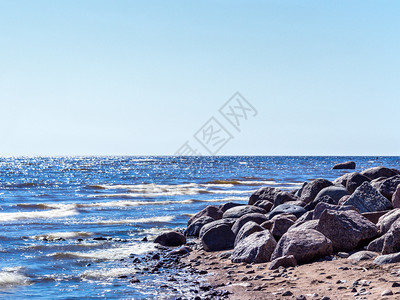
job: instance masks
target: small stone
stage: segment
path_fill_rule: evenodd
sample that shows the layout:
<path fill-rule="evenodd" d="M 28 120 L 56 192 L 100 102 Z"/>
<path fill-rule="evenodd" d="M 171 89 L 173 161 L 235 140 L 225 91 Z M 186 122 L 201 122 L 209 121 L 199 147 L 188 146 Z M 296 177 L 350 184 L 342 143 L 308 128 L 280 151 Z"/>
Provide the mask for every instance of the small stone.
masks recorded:
<path fill-rule="evenodd" d="M 306 300 L 306 296 L 302 295 L 300 295 L 296 297 L 296 300 Z"/>
<path fill-rule="evenodd" d="M 393 292 L 390 290 L 384 290 L 381 295 L 382 296 L 388 296 L 393 295 Z"/>
<path fill-rule="evenodd" d="M 392 287 L 400 287 L 400 283 L 397 282 L 393 282 L 392 285 Z"/>
<path fill-rule="evenodd" d="M 348 258 L 350 256 L 349 253 L 345 252 L 339 252 L 337 255 L 342 258 Z"/>
<path fill-rule="evenodd" d="M 138 283 L 141 281 L 135 277 L 133 277 L 130 281 L 130 283 Z"/>
<path fill-rule="evenodd" d="M 282 296 L 291 296 L 294 294 L 290 291 L 284 291 L 286 292 L 282 293 Z"/>
<path fill-rule="evenodd" d="M 331 300 L 328 296 L 324 296 L 320 299 L 323 300 Z"/>

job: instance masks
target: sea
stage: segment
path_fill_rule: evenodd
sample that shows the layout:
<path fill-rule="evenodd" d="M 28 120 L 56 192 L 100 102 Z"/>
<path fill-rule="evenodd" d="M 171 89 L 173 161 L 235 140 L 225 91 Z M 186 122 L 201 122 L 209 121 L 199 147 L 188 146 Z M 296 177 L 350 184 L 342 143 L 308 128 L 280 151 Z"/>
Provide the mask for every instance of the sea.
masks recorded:
<path fill-rule="evenodd" d="M 162 287 L 165 277 L 161 274 L 143 274 L 130 260 L 134 257 L 141 257 L 155 250 L 155 244 L 151 242 L 157 235 L 165 231 L 184 228 L 190 216 L 209 205 L 217 205 L 229 202 L 246 203 L 253 192 L 263 186 L 271 186 L 287 190 L 299 188 L 303 182 L 318 178 L 333 179 L 349 171 L 331 169 L 335 163 L 352 160 L 357 163 L 357 171 L 380 165 L 400 169 L 400 157 L 350 157 L 218 156 L 185 157 L 163 156 L 96 156 L 91 157 L 0 157 L 0 298 L 5 299 L 169 299 L 174 297 Z M 141 281 L 133 284 L 128 280 L 133 275 Z"/>

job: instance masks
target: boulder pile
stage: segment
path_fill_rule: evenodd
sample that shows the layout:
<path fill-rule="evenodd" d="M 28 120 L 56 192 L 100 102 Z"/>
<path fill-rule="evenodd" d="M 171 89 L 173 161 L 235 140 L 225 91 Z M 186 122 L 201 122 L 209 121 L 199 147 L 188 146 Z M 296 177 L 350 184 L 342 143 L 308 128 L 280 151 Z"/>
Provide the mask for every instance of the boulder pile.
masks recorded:
<path fill-rule="evenodd" d="M 230 256 L 232 262 L 258 263 L 271 262 L 270 269 L 312 262 L 333 254 L 344 251 L 352 253 L 363 250 L 374 251 L 377 256 L 376 261 L 380 263 L 395 260 L 400 256 L 400 170 L 381 167 L 376 167 L 359 172 L 348 173 L 331 182 L 325 179 L 317 179 L 304 183 L 299 190 L 285 191 L 271 187 L 262 187 L 252 194 L 247 204 L 228 203 L 218 206 L 210 205 L 192 217 L 185 232 L 186 236 L 199 237 L 203 249 L 207 251 L 232 250 Z M 185 239 L 174 234 L 171 238 L 182 243 Z M 354 164 L 344 166 L 351 168 Z M 164 244 L 170 243 L 163 239 Z"/>

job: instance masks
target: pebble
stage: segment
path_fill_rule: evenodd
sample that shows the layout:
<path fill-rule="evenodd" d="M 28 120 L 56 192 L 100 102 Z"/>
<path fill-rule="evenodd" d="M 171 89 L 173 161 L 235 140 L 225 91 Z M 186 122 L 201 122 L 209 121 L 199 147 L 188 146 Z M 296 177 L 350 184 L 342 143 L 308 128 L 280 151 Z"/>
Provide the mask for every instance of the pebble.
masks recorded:
<path fill-rule="evenodd" d="M 282 293 L 282 296 L 291 296 L 294 294 L 290 291 L 286 291 Z"/>
<path fill-rule="evenodd" d="M 400 287 L 400 283 L 397 282 L 393 282 L 392 285 L 392 287 Z"/>
<path fill-rule="evenodd" d="M 296 297 L 296 300 L 306 300 L 307 299 L 306 296 L 302 295 L 300 295 Z"/>
<path fill-rule="evenodd" d="M 388 296 L 393 295 L 393 292 L 390 290 L 384 290 L 381 295 L 382 296 Z"/>
<path fill-rule="evenodd" d="M 337 255 L 342 258 L 348 258 L 350 256 L 349 253 L 345 252 L 339 252 Z"/>

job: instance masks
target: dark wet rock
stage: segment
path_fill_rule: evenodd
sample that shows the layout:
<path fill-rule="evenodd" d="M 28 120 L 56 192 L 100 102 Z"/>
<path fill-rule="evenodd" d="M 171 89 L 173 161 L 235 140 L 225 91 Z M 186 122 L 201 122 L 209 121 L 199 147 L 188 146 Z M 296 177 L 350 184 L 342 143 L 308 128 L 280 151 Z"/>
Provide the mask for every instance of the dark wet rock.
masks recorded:
<path fill-rule="evenodd" d="M 347 178 L 346 188 L 351 195 L 363 182 L 369 182 L 372 180 L 366 176 L 359 173 L 353 173 Z"/>
<path fill-rule="evenodd" d="M 334 165 L 332 169 L 355 169 L 356 167 L 356 163 L 352 161 L 349 161 L 340 163 Z"/>
<path fill-rule="evenodd" d="M 354 206 L 346 205 L 341 206 L 337 205 L 328 204 L 328 203 L 321 202 L 315 207 L 313 215 L 313 219 L 319 219 L 323 212 L 328 209 L 330 210 L 337 211 L 347 211 L 352 210 L 358 213 L 359 213 L 357 209 Z"/>
<path fill-rule="evenodd" d="M 275 216 L 281 214 L 292 214 L 296 216 L 298 218 L 302 216 L 306 211 L 303 207 L 289 204 L 281 204 L 275 208 L 268 214 L 268 218 L 271 219 Z"/>
<path fill-rule="evenodd" d="M 321 233 L 315 230 L 310 229 L 308 230 L 290 230 L 285 234 L 282 237 L 278 243 L 271 257 L 271 260 L 274 260 L 280 257 L 289 255 L 293 255 L 298 263 L 306 263 L 326 256 L 331 254 L 333 250 L 331 241 Z"/>
<path fill-rule="evenodd" d="M 307 204 L 304 208 L 308 211 L 314 210 L 318 203 L 326 203 L 336 205 L 337 203 L 337 201 L 333 200 L 330 196 L 326 195 L 317 199 L 317 198 L 315 199 L 311 202 Z"/>
<path fill-rule="evenodd" d="M 332 241 L 334 251 L 350 251 L 355 249 L 363 243 L 373 239 L 378 235 L 377 226 L 353 210 L 343 211 L 339 211 L 325 210 L 320 217 L 317 230 L 323 234 Z"/>
<path fill-rule="evenodd" d="M 235 236 L 231 229 L 228 225 L 224 224 L 220 224 L 212 227 L 205 232 L 202 237 L 201 240 L 203 247 L 206 251 L 217 251 L 229 249 L 233 248 L 235 239 Z"/>
<path fill-rule="evenodd" d="M 295 224 L 288 229 L 288 231 L 297 230 L 304 230 L 311 229 L 316 230 L 318 225 L 319 220 L 311 220 L 304 222 L 300 224 Z"/>
<path fill-rule="evenodd" d="M 301 197 L 302 192 L 304 188 L 307 184 L 307 182 L 304 182 L 302 185 L 302 187 L 296 191 L 294 195 L 299 198 Z"/>
<path fill-rule="evenodd" d="M 396 253 L 394 254 L 390 254 L 377 256 L 374 260 L 374 263 L 379 265 L 392 263 L 396 263 L 400 262 L 400 253 Z"/>
<path fill-rule="evenodd" d="M 258 224 L 260 224 L 268 220 L 268 219 L 265 214 L 257 213 L 249 213 L 251 214 L 247 214 L 241 217 L 233 224 L 232 229 L 232 230 L 236 236 L 243 225 L 244 225 L 248 222 L 252 221 Z"/>
<path fill-rule="evenodd" d="M 397 175 L 397 173 L 391 169 L 385 167 L 379 166 L 381 167 L 375 167 L 362 171 L 361 174 L 366 176 L 372 180 L 381 177 L 391 177 Z"/>
<path fill-rule="evenodd" d="M 188 227 L 185 232 L 187 236 L 199 236 L 200 231 L 203 226 L 214 221 L 214 219 L 208 216 L 201 216 L 193 221 Z"/>
<path fill-rule="evenodd" d="M 352 173 L 347 173 L 339 177 L 332 182 L 334 184 L 332 185 L 338 186 L 342 185 L 342 186 L 346 187 L 348 179 L 352 174 L 354 174 L 354 172 Z"/>
<path fill-rule="evenodd" d="M 202 237 L 206 231 L 213 227 L 223 224 L 227 225 L 230 227 L 234 226 L 232 225 L 238 220 L 235 218 L 225 218 L 223 219 L 218 220 L 205 224 L 201 229 L 199 235 L 200 238 L 203 238 Z"/>
<path fill-rule="evenodd" d="M 307 204 L 313 201 L 319 192 L 323 189 L 332 185 L 332 182 L 329 181 L 324 179 L 316 179 L 312 181 L 307 183 L 304 187 L 301 195 L 300 200 L 306 203 Z"/>
<path fill-rule="evenodd" d="M 376 224 L 377 224 L 380 218 L 381 217 L 387 213 L 391 211 L 389 210 L 384 210 L 386 211 L 382 211 L 372 212 L 362 213 L 362 217 L 363 216 L 373 223 Z"/>
<path fill-rule="evenodd" d="M 236 236 L 234 244 L 236 246 L 239 242 L 253 233 L 262 231 L 266 230 L 257 223 L 253 221 L 250 221 L 246 223 L 241 227 Z"/>
<path fill-rule="evenodd" d="M 394 208 L 400 208 L 400 185 L 399 185 L 396 190 L 392 197 L 392 203 Z"/>
<path fill-rule="evenodd" d="M 212 218 L 215 220 L 221 219 L 222 217 L 222 212 L 220 211 L 218 206 L 214 205 L 210 205 L 208 206 L 199 212 L 197 213 L 189 219 L 187 226 L 189 226 L 197 219 L 203 216 L 207 216 Z"/>
<path fill-rule="evenodd" d="M 255 232 L 239 242 L 236 246 L 231 256 L 231 261 L 236 263 L 240 262 L 255 263 L 262 263 L 270 261 L 270 257 L 276 246 L 276 242 L 274 238 L 270 232 L 266 230 L 259 232 Z"/>
<path fill-rule="evenodd" d="M 140 280 L 138 278 L 134 277 L 132 277 L 132 280 L 131 278 L 130 283 L 140 283 Z"/>
<path fill-rule="evenodd" d="M 369 260 L 373 259 L 379 255 L 375 252 L 369 251 L 359 251 L 349 256 L 348 259 L 356 261 Z"/>
<path fill-rule="evenodd" d="M 287 202 L 298 201 L 299 199 L 299 198 L 292 194 L 288 192 L 280 192 L 276 194 L 274 200 L 274 207 L 276 207 Z"/>
<path fill-rule="evenodd" d="M 181 233 L 175 231 L 171 231 L 162 234 L 156 237 L 156 238 L 153 243 L 157 243 L 163 246 L 173 247 L 174 246 L 178 246 L 182 245 L 186 243 L 186 239 L 184 235 Z"/>
<path fill-rule="evenodd" d="M 384 241 L 382 250 L 382 254 L 388 254 L 398 252 L 400 252 L 400 220 L 396 220 L 391 226 L 387 233 L 384 236 Z"/>
<path fill-rule="evenodd" d="M 288 230 L 294 223 L 293 218 L 292 220 L 289 216 L 283 215 L 277 215 L 270 221 L 273 221 L 273 224 L 271 230 L 272 235 L 279 238 L 285 234 Z"/>
<path fill-rule="evenodd" d="M 260 200 L 258 201 L 253 205 L 259 207 L 263 209 L 267 212 L 269 212 L 273 206 L 274 205 L 271 201 L 265 200 Z"/>
<path fill-rule="evenodd" d="M 174 249 L 166 254 L 168 255 L 166 256 L 180 255 L 184 255 L 189 253 L 193 250 L 191 248 L 183 246 L 184 247 L 181 247 Z"/>
<path fill-rule="evenodd" d="M 392 199 L 392 197 L 395 192 L 397 188 L 400 184 L 400 175 L 396 175 L 396 176 L 391 177 L 383 181 L 382 182 L 379 187 L 378 191 L 385 197 L 389 200 L 391 201 Z"/>
<path fill-rule="evenodd" d="M 266 211 L 263 209 L 255 206 L 249 205 L 243 205 L 245 206 L 240 206 L 234 207 L 229 209 L 223 213 L 223 218 L 239 218 L 247 214 L 254 213 L 266 214 Z"/>
<path fill-rule="evenodd" d="M 226 202 L 228 203 L 221 204 L 219 207 L 219 209 L 222 213 L 229 209 L 233 207 L 239 206 L 243 206 L 244 204 L 237 203 L 231 202 Z"/>
<path fill-rule="evenodd" d="M 283 256 L 275 259 L 270 263 L 269 268 L 270 270 L 274 270 L 279 268 L 280 267 L 288 268 L 289 267 L 293 267 L 297 266 L 297 262 L 295 257 L 292 255 L 286 255 L 288 256 Z"/>
<path fill-rule="evenodd" d="M 331 197 L 335 202 L 336 205 L 340 199 L 344 196 L 349 195 L 349 193 L 346 188 L 339 186 L 330 186 L 321 190 L 317 195 L 314 200 L 315 201 L 319 201 L 322 197 L 327 196 Z"/>
<path fill-rule="evenodd" d="M 280 192 L 281 190 L 271 187 L 262 187 L 252 194 L 250 197 L 248 204 L 251 205 L 255 204 L 257 201 L 262 200 L 267 200 L 273 203 L 276 193 Z"/>
<path fill-rule="evenodd" d="M 383 247 L 384 243 L 385 236 L 382 236 L 377 238 L 368 244 L 367 249 L 368 251 L 377 252 L 382 252 Z"/>
<path fill-rule="evenodd" d="M 384 234 L 389 231 L 389 230 L 393 223 L 400 219 L 400 209 L 394 209 L 387 212 L 387 213 L 380 217 L 378 222 L 377 225 L 381 234 Z"/>
<path fill-rule="evenodd" d="M 392 208 L 391 202 L 380 194 L 375 188 L 373 188 L 369 182 L 363 182 L 356 190 L 342 205 L 351 205 L 357 208 L 361 213 L 379 211 L 387 210 Z"/>

